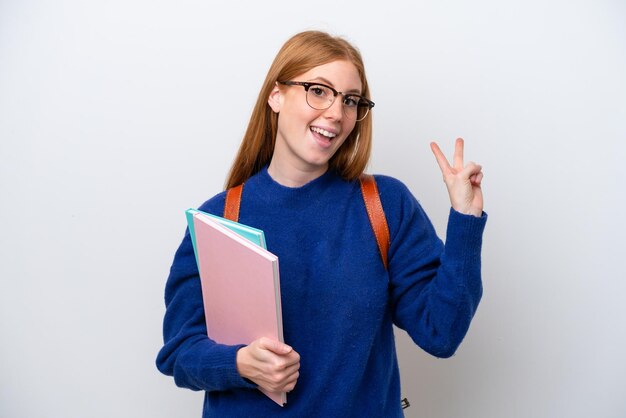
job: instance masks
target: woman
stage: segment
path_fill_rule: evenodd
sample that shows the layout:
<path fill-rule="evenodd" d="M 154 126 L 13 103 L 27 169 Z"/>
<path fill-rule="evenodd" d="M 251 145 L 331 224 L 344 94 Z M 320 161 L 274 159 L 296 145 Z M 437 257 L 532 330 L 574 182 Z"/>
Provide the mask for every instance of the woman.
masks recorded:
<path fill-rule="evenodd" d="M 177 385 L 205 392 L 204 416 L 383 417 L 401 416 L 400 383 L 392 325 L 405 329 L 418 345 L 436 357 L 450 357 L 464 338 L 481 296 L 480 253 L 486 216 L 482 211 L 481 166 L 463 163 L 463 140 L 457 140 L 452 167 L 434 142 L 431 146 L 444 177 L 452 203 L 445 247 L 416 199 L 400 181 L 384 176 L 375 176 L 391 239 L 385 269 L 365 208 L 358 180 L 369 159 L 372 129 L 369 89 L 361 56 L 346 40 L 311 30 L 293 36 L 280 50 L 267 75 L 227 183 L 227 188 L 244 183 L 239 222 L 265 230 L 268 249 L 279 257 L 284 337 L 287 344 L 263 338 L 245 346 L 219 345 L 207 338 L 198 270 L 188 232 L 176 254 L 165 290 L 164 345 L 156 361 L 161 372 L 174 376 Z M 204 203 L 199 209 L 220 215 L 224 212 L 225 191 Z M 281 408 L 256 389 L 260 387 L 272 391 L 289 391 L 288 404 Z"/>

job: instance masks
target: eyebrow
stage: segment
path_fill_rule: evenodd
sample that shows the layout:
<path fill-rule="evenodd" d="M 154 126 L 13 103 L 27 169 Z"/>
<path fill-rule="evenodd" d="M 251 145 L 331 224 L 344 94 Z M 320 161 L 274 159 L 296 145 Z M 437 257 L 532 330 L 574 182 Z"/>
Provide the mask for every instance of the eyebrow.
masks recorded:
<path fill-rule="evenodd" d="M 320 81 L 330 86 L 334 87 L 333 83 L 329 80 L 323 77 L 316 77 L 307 81 L 310 81 L 308 82 Z M 361 93 L 359 89 L 353 89 L 342 92 L 342 93 L 351 94 L 361 95 Z"/>

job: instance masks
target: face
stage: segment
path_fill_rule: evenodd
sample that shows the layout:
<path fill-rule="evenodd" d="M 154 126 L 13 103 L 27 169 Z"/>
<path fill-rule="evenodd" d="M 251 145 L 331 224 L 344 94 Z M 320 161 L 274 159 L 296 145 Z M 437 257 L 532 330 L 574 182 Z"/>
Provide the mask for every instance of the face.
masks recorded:
<path fill-rule="evenodd" d="M 277 85 L 270 95 L 268 102 L 273 111 L 279 114 L 275 148 L 271 164 L 284 170 L 296 170 L 302 173 L 321 174 L 327 170 L 329 161 L 355 127 L 355 118 L 345 117 L 342 96 L 338 95 L 333 103 L 327 110 L 316 110 L 307 105 L 305 89 L 301 86 Z M 357 69 L 351 62 L 342 60 L 321 65 L 295 77 L 290 81 L 318 82 L 332 87 L 340 92 L 361 94 L 361 82 Z"/>

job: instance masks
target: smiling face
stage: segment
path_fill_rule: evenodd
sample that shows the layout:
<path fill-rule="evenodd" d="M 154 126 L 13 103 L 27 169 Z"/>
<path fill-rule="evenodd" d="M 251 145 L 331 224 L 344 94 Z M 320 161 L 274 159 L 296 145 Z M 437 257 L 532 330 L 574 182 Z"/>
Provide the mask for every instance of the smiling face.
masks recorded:
<path fill-rule="evenodd" d="M 328 168 L 328 162 L 352 131 L 356 123 L 355 118 L 347 117 L 343 109 L 343 98 L 340 94 L 328 109 L 318 110 L 311 108 L 307 103 L 305 89 L 301 86 L 277 85 L 272 91 L 268 99 L 268 103 L 274 112 L 278 113 L 278 125 L 274 151 L 268 171 L 275 180 L 284 185 L 295 185 L 309 181 L 322 175 Z M 362 86 L 358 71 L 351 62 L 340 60 L 321 65 L 293 78 L 292 81 L 317 82 L 328 85 L 341 92 L 360 94 Z"/>

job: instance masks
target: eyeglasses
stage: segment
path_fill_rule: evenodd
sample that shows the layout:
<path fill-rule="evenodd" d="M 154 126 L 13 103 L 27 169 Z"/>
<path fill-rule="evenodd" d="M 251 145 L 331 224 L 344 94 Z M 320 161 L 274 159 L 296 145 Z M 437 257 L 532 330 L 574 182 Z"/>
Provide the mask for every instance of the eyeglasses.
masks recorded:
<path fill-rule="evenodd" d="M 304 87 L 306 94 L 306 99 L 307 103 L 312 109 L 323 110 L 330 108 L 339 94 L 343 95 L 343 109 L 346 117 L 353 118 L 357 121 L 362 121 L 368 114 L 370 109 L 374 107 L 375 103 L 357 94 L 339 92 L 333 88 L 324 84 L 307 82 L 293 81 L 278 81 L 278 83 L 291 86 L 296 85 Z"/>

